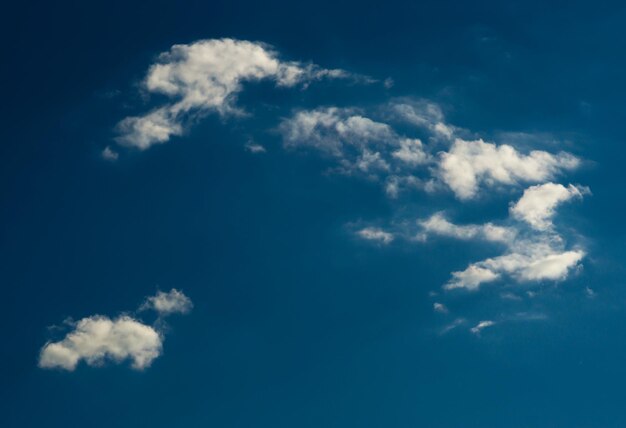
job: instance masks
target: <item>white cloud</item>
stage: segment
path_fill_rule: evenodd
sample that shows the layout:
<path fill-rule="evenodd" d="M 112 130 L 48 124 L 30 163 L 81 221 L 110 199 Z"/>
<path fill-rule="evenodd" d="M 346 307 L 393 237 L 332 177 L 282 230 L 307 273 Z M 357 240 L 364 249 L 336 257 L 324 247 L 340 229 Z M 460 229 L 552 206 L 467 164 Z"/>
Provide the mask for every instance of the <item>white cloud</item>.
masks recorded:
<path fill-rule="evenodd" d="M 284 119 L 279 127 L 286 148 L 313 148 L 337 160 L 338 165 L 335 171 L 346 174 L 357 174 L 374 179 L 385 179 L 385 191 L 391 197 L 396 197 L 403 187 L 419 187 L 423 185 L 422 181 L 411 174 L 417 166 L 430 162 L 431 158 L 425 151 L 420 140 L 407 138 L 398 135 L 388 124 L 376 121 L 363 115 L 358 110 L 328 107 L 312 110 L 298 111 L 289 118 Z"/>
<path fill-rule="evenodd" d="M 497 279 L 501 276 L 492 270 L 475 264 L 473 264 L 463 271 L 455 272 L 452 273 L 453 278 L 443 287 L 447 289 L 464 288 L 470 290 L 474 290 L 478 289 L 480 285 L 486 282 L 490 282 Z"/>
<path fill-rule="evenodd" d="M 406 138 L 399 141 L 400 149 L 392 152 L 392 156 L 402 161 L 412 165 L 417 165 L 426 163 L 428 160 L 428 155 L 424 152 L 422 142 L 418 139 L 412 139 Z"/>
<path fill-rule="evenodd" d="M 501 256 L 486 259 L 482 261 L 470 264 L 465 270 L 452 273 L 453 278 L 443 287 L 447 289 L 462 288 L 470 290 L 477 290 L 481 284 L 494 281 L 504 274 L 508 275 L 520 282 L 547 280 L 563 280 L 569 275 L 570 271 L 578 265 L 585 255 L 584 251 L 578 250 L 563 251 L 543 243 L 530 243 L 526 249 L 522 244 L 516 244 L 512 252 Z"/>
<path fill-rule="evenodd" d="M 434 311 L 439 313 L 446 314 L 450 311 L 448 309 L 444 304 L 437 302 L 436 301 L 433 305 L 433 309 Z"/>
<path fill-rule="evenodd" d="M 115 161 L 119 158 L 119 154 L 113 150 L 108 146 L 101 152 L 101 154 L 102 158 L 109 161 Z"/>
<path fill-rule="evenodd" d="M 142 370 L 150 366 L 154 359 L 161 355 L 164 337 L 162 332 L 155 328 L 129 316 L 123 315 L 114 319 L 99 315 L 93 315 L 71 324 L 73 328 L 61 341 L 46 343 L 41 350 L 38 364 L 40 368 L 50 369 L 55 368 L 73 371 L 82 360 L 89 366 L 99 366 L 109 361 L 117 363 L 130 360 L 134 369 Z M 173 289 L 168 292 L 159 292 L 154 296 L 148 297 L 139 309 L 153 309 L 161 316 L 169 315 L 175 313 L 188 313 L 192 307 L 192 301 L 180 291 Z M 163 323 L 160 317 L 156 324 Z"/>
<path fill-rule="evenodd" d="M 588 189 L 577 187 L 570 184 L 567 188 L 560 184 L 550 183 L 546 183 L 540 185 L 532 186 L 525 190 L 523 195 L 517 203 L 509 208 L 512 216 L 529 224 L 535 229 L 540 230 L 547 230 L 552 228 L 552 219 L 555 214 L 555 208 L 561 203 L 569 200 L 573 198 L 582 198 L 583 194 L 587 193 Z"/>
<path fill-rule="evenodd" d="M 157 312 L 159 315 L 164 316 L 176 313 L 184 314 L 189 312 L 193 307 L 192 301 L 181 291 L 173 289 L 168 292 L 158 291 L 156 295 L 148 297 L 140 309 L 151 309 Z"/>
<path fill-rule="evenodd" d="M 183 132 L 183 127 L 176 115 L 171 112 L 168 108 L 159 108 L 143 116 L 135 117 L 128 117 L 122 120 L 117 126 L 117 130 L 121 135 L 115 140 L 122 145 L 136 148 L 143 150 L 150 148 L 152 145 L 166 143 L 173 136 L 180 136 Z"/>
<path fill-rule="evenodd" d="M 436 234 L 465 240 L 474 239 L 483 239 L 489 241 L 509 243 L 515 239 L 517 233 L 516 229 L 499 226 L 489 223 L 478 225 L 457 225 L 450 222 L 444 217 L 442 213 L 436 213 L 427 219 L 418 221 L 418 223 L 426 233 Z"/>
<path fill-rule="evenodd" d="M 409 123 L 418 127 L 426 129 L 436 137 L 446 139 L 451 139 L 455 131 L 455 127 L 445 123 L 444 115 L 440 107 L 431 101 L 423 100 L 414 101 L 398 102 L 390 104 L 387 109 L 393 117 Z"/>
<path fill-rule="evenodd" d="M 471 332 L 478 335 L 484 329 L 495 325 L 495 322 L 490 320 L 484 320 L 486 321 L 481 321 L 475 326 L 470 329 Z"/>
<path fill-rule="evenodd" d="M 120 362 L 128 359 L 132 360 L 132 367 L 139 370 L 149 367 L 154 359 L 160 355 L 162 350 L 162 337 L 155 329 L 127 316 L 112 319 L 102 316 L 94 316 L 84 318 L 76 323 L 73 331 L 67 334 L 64 339 L 58 342 L 49 342 L 41 350 L 39 361 L 39 368 L 58 368 L 72 371 L 82 359 L 90 366 L 101 365 L 107 361 Z"/>
<path fill-rule="evenodd" d="M 446 290 L 461 288 L 469 290 L 477 290 L 482 284 L 492 282 L 501 278 L 505 275 L 517 282 L 523 282 L 547 280 L 564 280 L 585 256 L 585 252 L 578 248 L 569 250 L 565 249 L 564 239 L 553 231 L 539 230 L 524 230 L 519 228 L 498 226 L 491 223 L 479 225 L 457 225 L 448 221 L 441 213 L 437 213 L 426 220 L 417 221 L 424 231 L 418 238 L 424 239 L 429 234 L 436 234 L 463 240 L 480 239 L 504 244 L 506 248 L 505 254 L 470 264 L 465 270 L 453 272 L 450 281 L 443 286 Z"/>
<path fill-rule="evenodd" d="M 247 150 L 251 153 L 256 154 L 260 153 L 264 153 L 268 150 L 262 145 L 257 143 L 251 142 L 250 142 L 245 145 L 246 150 Z"/>
<path fill-rule="evenodd" d="M 346 152 L 352 149 L 360 153 L 367 147 L 377 144 L 385 144 L 391 140 L 395 140 L 396 136 L 393 130 L 388 124 L 377 122 L 361 115 L 353 109 L 343 109 L 335 107 L 330 107 L 311 110 L 305 110 L 297 112 L 290 118 L 283 120 L 279 128 L 283 136 L 285 147 L 312 147 L 337 157 L 343 157 L 348 156 Z"/>
<path fill-rule="evenodd" d="M 394 239 L 394 235 L 379 228 L 372 227 L 368 227 L 358 231 L 357 235 L 363 239 L 375 241 L 379 242 L 383 244 L 387 244 L 391 243 Z"/>
<path fill-rule="evenodd" d="M 526 155 L 519 153 L 513 146 L 487 143 L 482 140 L 468 141 L 461 139 L 456 139 L 448 152 L 441 153 L 439 169 L 442 180 L 447 184 L 459 199 L 470 199 L 476 196 L 481 184 L 489 186 L 500 185 L 513 185 L 522 182 L 541 182 L 553 177 L 562 170 L 577 168 L 580 162 L 576 157 L 568 153 L 562 152 L 555 155 L 544 151 L 535 150 Z"/>
<path fill-rule="evenodd" d="M 458 318 L 453 321 L 442 328 L 439 332 L 440 336 L 446 334 L 451 331 L 464 324 L 468 321 L 463 318 Z"/>
<path fill-rule="evenodd" d="M 223 115 L 240 113 L 235 104 L 237 94 L 241 92 L 245 82 L 253 82 L 270 79 L 279 87 L 290 87 L 321 79 L 345 78 L 352 76 L 342 70 L 332 70 L 322 69 L 314 65 L 291 61 L 282 61 L 271 47 L 262 43 L 230 39 L 200 40 L 190 44 L 173 45 L 170 51 L 160 55 L 157 62 L 151 66 L 143 83 L 146 90 L 153 93 L 159 93 L 176 100 L 143 116 L 125 118 L 118 126 L 119 136 L 117 140 L 121 144 L 145 150 L 154 144 L 167 142 L 170 137 L 183 134 L 184 122 L 189 114 L 195 112 L 201 113 L 215 111 Z"/>

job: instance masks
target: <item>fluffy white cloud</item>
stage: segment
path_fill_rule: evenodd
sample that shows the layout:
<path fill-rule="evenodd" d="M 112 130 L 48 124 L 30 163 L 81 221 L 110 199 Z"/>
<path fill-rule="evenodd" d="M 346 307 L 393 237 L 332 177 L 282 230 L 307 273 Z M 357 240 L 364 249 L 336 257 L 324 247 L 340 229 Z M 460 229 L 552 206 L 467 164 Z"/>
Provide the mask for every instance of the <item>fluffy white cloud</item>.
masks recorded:
<path fill-rule="evenodd" d="M 572 269 L 576 267 L 585 256 L 585 252 L 579 249 L 566 251 L 558 248 L 550 244 L 529 242 L 531 243 L 517 243 L 510 252 L 501 256 L 486 259 L 469 265 L 465 270 L 452 273 L 453 278 L 443 287 L 447 289 L 462 288 L 470 290 L 477 290 L 481 284 L 493 281 L 505 274 L 520 282 L 547 280 L 562 280 L 566 278 Z"/>
<path fill-rule="evenodd" d="M 110 361 L 117 363 L 130 359 L 133 368 L 140 370 L 147 368 L 161 354 L 164 338 L 163 333 L 154 327 L 126 315 L 120 316 L 114 319 L 99 315 L 93 315 L 71 324 L 73 329 L 60 341 L 46 343 L 41 350 L 38 363 L 39 367 L 47 369 L 57 368 L 72 371 L 82 361 L 91 366 L 98 366 Z M 188 313 L 192 307 L 192 301 L 180 291 L 173 289 L 168 292 L 159 292 L 154 296 L 148 297 L 139 309 L 153 309 L 161 316 L 169 315 L 175 313 Z M 155 324 L 162 324 L 162 319 Z"/>
<path fill-rule="evenodd" d="M 498 185 L 510 185 L 525 182 L 540 182 L 550 179 L 562 170 L 577 168 L 580 162 L 576 157 L 568 153 L 562 152 L 555 155 L 544 151 L 535 150 L 526 155 L 522 154 L 510 145 L 498 145 L 481 140 L 471 141 L 456 139 L 449 151 L 441 153 L 440 166 L 439 164 L 441 178 L 451 189 L 459 199 L 470 199 L 476 196 L 481 184 L 489 186 Z"/>
<path fill-rule="evenodd" d="M 500 275 L 492 270 L 475 264 L 473 264 L 463 271 L 455 272 L 452 273 L 453 278 L 443 287 L 447 289 L 464 288 L 470 290 L 477 290 L 481 284 L 499 279 Z"/>
<path fill-rule="evenodd" d="M 158 291 L 156 295 L 148 297 L 140 309 L 151 309 L 157 312 L 159 315 L 164 316 L 176 313 L 184 314 L 189 312 L 193 307 L 192 301 L 181 291 L 173 289 L 168 292 Z"/>
<path fill-rule="evenodd" d="M 436 213 L 427 219 L 418 221 L 418 223 L 426 233 L 436 234 L 465 240 L 474 239 L 483 239 L 488 241 L 503 242 L 507 243 L 513 241 L 518 233 L 515 229 L 506 227 L 499 226 L 489 223 L 478 225 L 457 225 L 452 223 L 445 218 L 442 213 Z"/>
<path fill-rule="evenodd" d="M 384 244 L 388 244 L 392 242 L 394 238 L 394 235 L 379 228 L 372 227 L 368 227 L 358 231 L 357 235 L 362 238 L 368 240 L 376 241 Z"/>
<path fill-rule="evenodd" d="M 582 198 L 583 194 L 587 193 L 588 189 L 570 185 L 566 187 L 560 184 L 550 183 L 546 183 L 540 185 L 532 186 L 525 190 L 523 195 L 517 203 L 511 206 L 510 211 L 513 217 L 524 221 L 531 225 L 534 229 L 541 230 L 549 230 L 552 226 L 552 219 L 555 214 L 555 208 L 561 203 L 569 200 L 573 198 Z"/>
<path fill-rule="evenodd" d="M 142 116 L 125 118 L 118 124 L 117 129 L 120 135 L 116 140 L 120 144 L 137 148 L 141 150 L 145 150 L 155 144 L 161 144 L 167 142 L 173 136 L 178 136 L 183 134 L 183 127 L 176 115 L 171 112 L 169 108 L 160 108 Z"/>
<path fill-rule="evenodd" d="M 230 39 L 200 40 L 190 44 L 173 45 L 170 51 L 160 55 L 157 62 L 151 66 L 144 81 L 144 87 L 150 92 L 163 94 L 176 101 L 142 116 L 125 118 L 118 126 L 119 135 L 118 142 L 124 145 L 135 147 L 144 150 L 154 144 L 167 142 L 173 135 L 181 135 L 185 119 L 190 112 L 205 112 L 216 111 L 221 114 L 238 113 L 234 103 L 245 82 L 252 82 L 268 79 L 273 80 L 277 86 L 288 87 L 326 78 L 349 78 L 349 74 L 341 70 L 331 70 L 323 69 L 311 64 L 306 65 L 298 62 L 280 60 L 277 53 L 270 46 L 260 43 Z"/>
<path fill-rule="evenodd" d="M 41 350 L 39 361 L 39 368 L 58 368 L 72 371 L 82 359 L 89 365 L 100 365 L 108 360 L 119 362 L 129 359 L 132 361 L 132 367 L 140 370 L 150 366 L 153 360 L 161 354 L 162 348 L 162 337 L 155 329 L 127 316 L 112 319 L 102 316 L 94 316 L 84 318 L 76 323 L 73 331 L 67 334 L 64 339 L 58 342 L 49 342 Z"/>
<path fill-rule="evenodd" d="M 392 153 L 393 157 L 412 165 L 418 165 L 426 163 L 428 160 L 428 155 L 424 152 L 422 142 L 418 139 L 412 139 L 406 138 L 399 141 L 400 148 Z"/>

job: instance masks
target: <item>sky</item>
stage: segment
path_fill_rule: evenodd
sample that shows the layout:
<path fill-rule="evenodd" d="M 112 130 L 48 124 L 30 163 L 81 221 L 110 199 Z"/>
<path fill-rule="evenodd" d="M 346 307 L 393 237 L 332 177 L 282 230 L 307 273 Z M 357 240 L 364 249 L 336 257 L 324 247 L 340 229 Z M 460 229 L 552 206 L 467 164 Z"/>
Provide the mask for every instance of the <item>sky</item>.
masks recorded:
<path fill-rule="evenodd" d="M 24 3 L 6 5 L 1 18 L 3 100 L 0 133 L 0 317 L 0 426 L 7 427 L 445 427 L 625 427 L 622 391 L 626 380 L 625 291 L 625 141 L 626 8 L 617 2 L 405 1 L 370 2 L 106 1 Z"/>

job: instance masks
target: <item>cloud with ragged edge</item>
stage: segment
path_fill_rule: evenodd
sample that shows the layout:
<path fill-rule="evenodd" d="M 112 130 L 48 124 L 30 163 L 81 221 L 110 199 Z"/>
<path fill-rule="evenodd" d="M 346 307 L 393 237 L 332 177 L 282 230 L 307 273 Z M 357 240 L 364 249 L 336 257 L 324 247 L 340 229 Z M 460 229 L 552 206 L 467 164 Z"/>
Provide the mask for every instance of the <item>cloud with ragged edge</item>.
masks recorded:
<path fill-rule="evenodd" d="M 94 315 L 69 323 L 72 328 L 61 341 L 45 343 L 40 352 L 38 366 L 44 369 L 59 369 L 73 372 L 82 360 L 89 366 L 101 366 L 109 362 L 118 363 L 130 361 L 132 369 L 141 370 L 148 368 L 162 352 L 165 333 L 155 325 L 150 325 L 129 315 L 123 315 L 113 318 L 101 315 Z M 169 292 L 158 292 L 155 296 L 147 297 L 140 310 L 154 310 L 160 318 L 177 313 L 188 313 L 192 307 L 191 300 L 179 290 L 173 289 Z"/>
<path fill-rule="evenodd" d="M 508 219 L 490 219 L 474 224 L 460 224 L 453 221 L 448 206 L 434 207 L 428 217 L 403 218 L 400 222 L 363 224 L 350 228 L 357 238 L 387 247 L 403 241 L 422 248 L 434 240 L 456 240 L 464 242 L 481 242 L 500 253 L 486 259 L 463 261 L 442 286 L 434 311 L 455 319 L 440 331 L 447 332 L 469 321 L 452 313 L 452 306 L 443 301 L 462 297 L 463 292 L 478 293 L 486 287 L 524 285 L 527 296 L 536 296 L 536 290 L 542 283 L 564 281 L 579 269 L 587 253 L 583 245 L 561 230 L 556 219 L 560 205 L 591 195 L 585 186 L 558 183 L 570 172 L 580 167 L 583 159 L 564 150 L 548 151 L 519 144 L 519 138 L 510 138 L 511 134 L 500 134 L 500 141 L 491 141 L 475 132 L 449 123 L 441 106 L 429 99 L 393 98 L 376 106 L 350 106 L 324 105 L 311 108 L 294 108 L 269 127 L 280 136 L 284 150 L 303 152 L 326 159 L 329 173 L 377 182 L 392 204 L 401 211 L 404 196 L 418 191 L 427 194 L 449 194 L 456 207 L 488 203 L 494 194 L 510 195 Z M 143 150 L 189 132 L 191 123 L 211 113 L 226 117 L 245 114 L 245 110 L 237 105 L 237 97 L 250 82 L 271 81 L 278 88 L 308 87 L 313 82 L 324 79 L 339 79 L 371 84 L 373 79 L 345 71 L 282 58 L 275 49 L 263 43 L 229 39 L 214 39 L 173 46 L 150 66 L 141 86 L 149 93 L 166 95 L 166 103 L 141 115 L 122 119 L 116 127 L 118 145 Z M 477 334 L 499 322 L 482 319 L 473 321 L 470 331 Z M 245 148 L 251 153 L 266 153 L 266 146 L 249 141 Z M 118 160 L 118 152 L 106 147 L 102 155 L 107 160 Z M 523 298 L 507 289 L 508 301 L 517 301 Z M 161 300 L 156 299 L 145 303 L 156 308 Z"/>
<path fill-rule="evenodd" d="M 168 52 L 162 53 L 151 67 L 142 83 L 144 89 L 149 93 L 164 95 L 172 101 L 142 115 L 124 118 L 117 126 L 118 136 L 115 140 L 121 145 L 144 150 L 156 144 L 166 143 L 174 136 L 181 136 L 194 116 L 215 112 L 223 116 L 243 114 L 236 104 L 237 95 L 242 91 L 245 83 L 270 80 L 278 87 L 306 86 L 312 82 L 324 79 L 350 79 L 367 82 L 372 79 L 354 75 L 340 69 L 325 69 L 313 64 L 281 60 L 274 49 L 263 43 L 229 39 L 200 40 L 190 44 L 174 45 Z"/>

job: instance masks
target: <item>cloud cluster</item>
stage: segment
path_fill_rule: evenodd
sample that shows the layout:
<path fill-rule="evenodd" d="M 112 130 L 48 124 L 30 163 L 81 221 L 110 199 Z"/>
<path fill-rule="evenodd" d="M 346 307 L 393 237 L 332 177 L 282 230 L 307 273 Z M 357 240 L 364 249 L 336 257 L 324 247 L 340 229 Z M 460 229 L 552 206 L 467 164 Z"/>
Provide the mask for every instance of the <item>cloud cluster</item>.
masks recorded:
<path fill-rule="evenodd" d="M 213 111 L 223 115 L 242 113 L 235 105 L 237 95 L 241 92 L 244 83 L 271 79 L 278 87 L 292 87 L 299 84 L 304 85 L 316 80 L 351 77 L 346 71 L 324 69 L 312 64 L 281 60 L 272 48 L 262 43 L 230 39 L 200 40 L 190 44 L 173 45 L 170 51 L 160 55 L 156 63 L 151 66 L 143 83 L 144 88 L 151 93 L 163 94 L 173 101 L 141 116 L 127 117 L 118 124 L 118 143 L 144 150 L 155 144 L 165 143 L 173 136 L 181 135 L 192 115 L 201 115 Z"/>
<path fill-rule="evenodd" d="M 359 238 L 388 246 L 398 238 L 413 242 L 425 242 L 435 236 L 469 241 L 479 240 L 500 250 L 500 255 L 467 264 L 465 269 L 453 272 L 444 289 L 478 290 L 484 284 L 504 280 L 516 283 L 563 280 L 579 266 L 586 253 L 580 245 L 569 245 L 553 222 L 559 205 L 590 193 L 586 187 L 558 184 L 560 177 L 582 165 L 581 158 L 563 151 L 528 150 L 522 147 L 537 146 L 546 135 L 531 136 L 521 133 L 496 134 L 495 141 L 485 141 L 478 133 L 448 123 L 441 107 L 433 101 L 395 98 L 374 107 L 326 105 L 308 109 L 296 108 L 275 127 L 286 149 L 317 153 L 329 160 L 330 172 L 363 178 L 378 183 L 392 201 L 412 191 L 449 194 L 448 203 L 458 204 L 487 202 L 495 192 L 524 194 L 509 205 L 509 216 L 506 220 L 489 221 L 479 224 L 456 224 L 448 220 L 441 207 L 435 207 L 430 217 L 393 226 L 389 229 L 371 225 L 354 231 Z M 235 101 L 245 84 L 264 80 L 272 82 L 278 87 L 306 86 L 315 80 L 348 78 L 368 83 L 374 80 L 353 75 L 342 70 L 324 69 L 312 64 L 282 60 L 276 51 L 262 43 L 228 39 L 215 39 L 174 46 L 151 66 L 143 83 L 144 90 L 168 97 L 167 103 L 143 115 L 124 119 L 117 125 L 118 143 L 143 150 L 185 133 L 190 123 L 212 111 L 223 116 L 242 114 Z M 143 305 L 163 314 L 185 312 L 192 306 L 173 290 L 148 299 Z M 250 141 L 245 148 L 251 153 L 264 153 L 266 147 Z M 494 321 L 481 321 L 470 330 L 477 334 Z M 108 160 L 117 160 L 117 153 L 108 148 L 101 155 Z M 466 323 L 465 318 L 457 318 L 445 331 Z M 448 308 L 439 301 L 434 310 L 447 315 Z"/>
<path fill-rule="evenodd" d="M 402 189 L 420 189 L 430 192 L 445 188 L 450 189 L 458 199 L 464 201 L 477 198 L 481 195 L 481 190 L 509 186 L 519 186 L 525 183 L 541 183 L 554 178 L 563 172 L 577 168 L 581 161 L 571 153 L 561 152 L 555 154 L 535 149 L 526 155 L 511 145 L 465 139 L 459 136 L 470 132 L 446 123 L 440 108 L 434 103 L 422 100 L 411 103 L 391 102 L 368 114 L 357 108 L 322 107 L 310 110 L 298 110 L 291 116 L 282 120 L 279 128 L 285 148 L 314 149 L 336 160 L 337 166 L 333 171 L 351 175 L 361 175 L 383 182 L 386 193 L 391 197 L 397 197 Z M 428 135 L 429 144 L 425 144 L 422 139 L 401 134 L 391 125 L 393 121 L 409 123 Z"/>
<path fill-rule="evenodd" d="M 551 219 L 555 214 L 554 209 L 558 203 L 575 196 L 582 197 L 583 192 L 576 186 L 565 187 L 554 183 L 545 183 L 525 190 L 518 202 L 512 205 L 510 210 L 513 218 L 524 220 L 522 224 L 511 223 L 507 226 L 498 226 L 491 223 L 480 225 L 457 225 L 450 222 L 439 213 L 418 222 L 426 236 L 433 234 L 446 236 L 464 240 L 475 239 L 504 243 L 506 250 L 503 255 L 472 263 L 464 270 L 452 273 L 452 278 L 443 288 L 448 289 L 463 288 L 475 291 L 482 284 L 494 281 L 505 275 L 518 282 L 565 279 L 571 270 L 576 267 L 586 254 L 581 248 L 566 249 L 564 239 L 552 229 Z M 527 222 L 531 227 L 524 226 Z"/>
<path fill-rule="evenodd" d="M 117 363 L 130 359 L 132 368 L 139 370 L 149 367 L 155 359 L 161 355 L 163 346 L 164 334 L 154 326 L 148 325 L 128 315 L 124 315 L 114 318 L 98 315 L 94 315 L 82 319 L 72 324 L 73 329 L 60 341 L 46 343 L 41 350 L 38 364 L 40 368 L 51 369 L 55 368 L 71 371 L 82 361 L 91 366 L 100 366 L 109 361 Z M 147 298 L 143 306 L 147 309 L 153 309 L 161 316 L 169 315 L 175 313 L 188 313 L 192 306 L 191 300 L 180 291 L 174 289 L 168 293 L 160 292 L 155 296 Z"/>
<path fill-rule="evenodd" d="M 418 138 L 410 138 L 397 133 L 390 125 L 367 116 L 358 109 L 352 108 L 324 107 L 311 110 L 299 110 L 290 117 L 283 119 L 279 127 L 285 147 L 289 149 L 314 149 L 336 161 L 335 172 L 350 175 L 358 175 L 383 182 L 385 190 L 390 197 L 397 197 L 400 190 L 404 188 L 426 188 L 429 184 L 414 173 L 421 167 L 425 167 L 433 161 L 432 156 L 425 151 L 422 141 Z"/>

